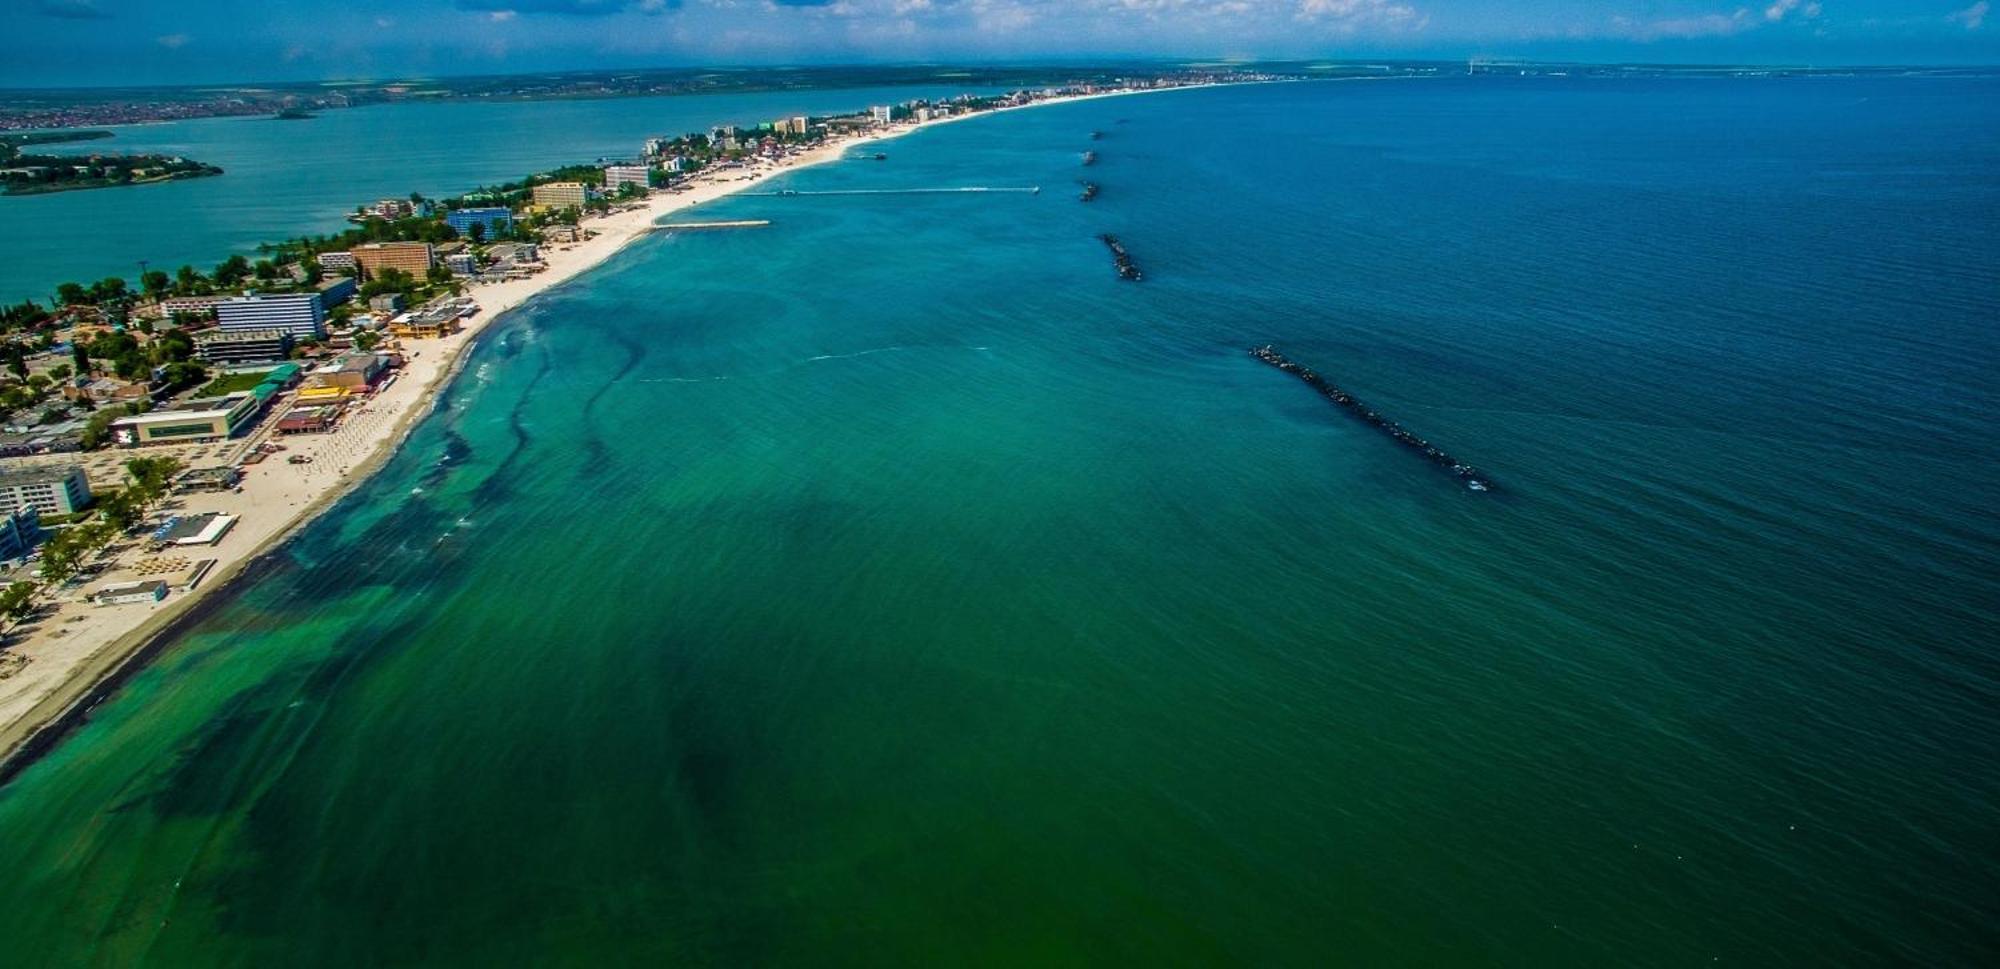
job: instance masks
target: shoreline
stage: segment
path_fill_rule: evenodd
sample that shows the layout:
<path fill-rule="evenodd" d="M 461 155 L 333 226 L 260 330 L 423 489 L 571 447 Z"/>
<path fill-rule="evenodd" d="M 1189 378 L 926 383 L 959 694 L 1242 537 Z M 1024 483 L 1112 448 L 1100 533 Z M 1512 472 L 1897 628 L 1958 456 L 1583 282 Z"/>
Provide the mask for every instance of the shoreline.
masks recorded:
<path fill-rule="evenodd" d="M 138 673 L 176 639 L 226 601 L 239 582 L 273 566 L 287 542 L 367 481 L 399 452 L 419 421 L 434 413 L 443 394 L 463 370 L 484 331 L 529 300 L 580 277 L 654 231 L 659 219 L 749 190 L 776 177 L 839 161 L 856 147 L 888 141 L 932 127 L 1026 109 L 1123 96 L 1275 82 L 1247 81 L 1111 91 L 1049 99 L 911 124 L 833 141 L 783 161 L 713 175 L 683 193 L 656 192 L 643 204 L 579 224 L 594 237 L 551 251 L 545 271 L 527 279 L 505 281 L 467 290 L 482 309 L 458 335 L 413 343 L 402 375 L 361 412 L 386 403 L 390 423 L 380 428 L 361 427 L 366 450 L 326 482 L 312 482 L 313 472 L 258 465 L 255 475 L 245 472 L 245 491 L 273 475 L 293 479 L 282 483 L 306 491 L 304 503 L 294 503 L 242 550 L 231 554 L 198 587 L 179 592 L 153 607 L 137 623 L 103 631 L 102 640 L 59 672 L 43 693 L 0 723 L 0 786 L 10 782 L 88 720 L 90 712 Z M 299 447 L 344 454 L 346 424 L 340 430 Z M 128 606 L 88 607 L 84 618 L 128 618 Z M 437 351 L 421 368 L 430 371 L 418 387 L 408 381 L 425 351 Z M 269 434 L 262 427 L 239 441 L 245 448 Z M 404 386 L 413 386 L 400 402 L 383 401 Z M 8 696 L 0 680 L 0 703 L 21 698 Z M 43 626 L 21 645 L 27 645 L 49 627 Z"/>

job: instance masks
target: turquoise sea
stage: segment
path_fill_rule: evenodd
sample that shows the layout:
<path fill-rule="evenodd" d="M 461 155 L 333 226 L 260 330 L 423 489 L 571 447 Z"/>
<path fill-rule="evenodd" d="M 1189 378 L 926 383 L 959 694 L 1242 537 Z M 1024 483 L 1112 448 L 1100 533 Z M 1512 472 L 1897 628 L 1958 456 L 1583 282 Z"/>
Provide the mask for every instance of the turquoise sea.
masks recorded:
<path fill-rule="evenodd" d="M 755 124 L 800 113 L 820 115 L 855 111 L 877 104 L 994 90 L 939 82 L 931 85 L 632 98 L 485 102 L 407 102 L 324 112 L 307 121 L 281 121 L 266 117 L 222 118 L 112 127 L 113 138 L 47 146 L 46 151 L 178 154 L 223 167 L 224 176 L 155 185 L 0 198 L 0 303 L 32 298 L 48 302 L 57 284 L 119 275 L 136 281 L 141 263 L 170 272 L 185 263 L 207 271 L 233 253 L 255 256 L 257 245 L 342 230 L 356 206 L 416 192 L 443 198 L 563 165 L 637 157 L 645 138 L 708 129 L 719 124 Z"/>
<path fill-rule="evenodd" d="M 1041 185 L 1042 194 L 735 197 L 707 214 L 773 219 L 768 230 L 659 236 L 494 324 L 443 403 L 396 458 L 0 796 L 0 963 L 11 965 L 1751 965 L 1987 965 L 2000 944 L 2000 657 L 1999 479 L 2000 95 L 1993 80 L 1601 81 L 1482 78 L 1251 86 L 1076 103 L 943 126 L 892 143 L 887 162 L 849 161 L 790 176 L 795 190 Z M 1498 491 L 1474 494 L 1243 350 L 1268 341 L 1494 477 Z M 1121 283 L 1096 233 L 1123 237 L 1148 279 Z"/>

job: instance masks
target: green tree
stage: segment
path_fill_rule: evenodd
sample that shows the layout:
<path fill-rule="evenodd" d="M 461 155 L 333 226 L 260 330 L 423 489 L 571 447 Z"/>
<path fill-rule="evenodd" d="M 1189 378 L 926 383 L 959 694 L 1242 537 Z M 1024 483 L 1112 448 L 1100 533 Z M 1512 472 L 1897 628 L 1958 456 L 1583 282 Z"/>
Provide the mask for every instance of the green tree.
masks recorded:
<path fill-rule="evenodd" d="M 198 295 L 208 289 L 208 281 L 192 265 L 184 265 L 176 272 L 175 283 L 175 291 L 181 295 Z"/>
<path fill-rule="evenodd" d="M 173 479 L 184 467 L 181 461 L 172 457 L 162 456 L 158 457 L 136 457 L 126 462 L 126 470 L 134 482 L 128 490 L 137 492 L 141 501 L 148 505 L 155 503 L 165 497 Z"/>
<path fill-rule="evenodd" d="M 191 360 L 196 353 L 193 338 L 185 329 L 175 328 L 163 332 L 149 345 L 154 363 L 170 363 Z"/>
<path fill-rule="evenodd" d="M 60 305 L 69 306 L 83 305 L 90 302 L 90 295 L 88 290 L 80 284 L 73 282 L 66 282 L 59 285 L 56 290 L 57 301 Z"/>
<path fill-rule="evenodd" d="M 93 301 L 101 304 L 123 301 L 128 295 L 127 285 L 124 279 L 117 277 L 106 277 L 91 286 Z"/>
<path fill-rule="evenodd" d="M 194 386 L 207 380 L 209 374 L 202 365 L 191 361 L 176 361 L 165 365 L 164 379 L 168 385 L 175 388 Z"/>
<path fill-rule="evenodd" d="M 147 270 L 141 274 L 141 285 L 147 295 L 155 300 L 165 297 L 171 290 L 172 280 L 167 273 L 161 270 Z"/>
<path fill-rule="evenodd" d="M 118 418 L 126 415 L 117 408 L 108 408 L 96 412 L 88 419 L 80 434 L 80 442 L 86 450 L 95 450 L 110 439 L 110 424 Z"/>
<path fill-rule="evenodd" d="M 220 287 L 231 287 L 238 284 L 251 274 L 251 267 L 248 260 L 240 254 L 231 256 L 218 266 L 213 275 L 214 283 Z"/>
<path fill-rule="evenodd" d="M 364 299 L 392 293 L 405 293 L 415 288 L 415 280 L 408 272 L 394 268 L 384 268 L 360 288 L 359 294 Z"/>
<path fill-rule="evenodd" d="M 17 621 L 25 620 L 36 611 L 35 597 L 37 592 L 37 584 L 27 581 L 16 581 L 0 591 L 0 612 Z"/>
<path fill-rule="evenodd" d="M 75 367 L 75 371 L 78 375 L 87 376 L 91 373 L 90 356 L 85 346 L 80 343 L 73 343 L 72 348 L 72 360 Z"/>
<path fill-rule="evenodd" d="M 142 496 L 136 494 L 134 488 L 130 487 L 102 497 L 97 503 L 98 512 L 102 520 L 108 522 L 119 532 L 126 532 L 140 524 L 144 519 L 145 508 Z"/>
<path fill-rule="evenodd" d="M 109 542 L 113 534 L 109 527 L 95 521 L 63 528 L 42 545 L 39 573 L 44 580 L 53 583 L 65 582 L 79 572 L 86 558 Z"/>

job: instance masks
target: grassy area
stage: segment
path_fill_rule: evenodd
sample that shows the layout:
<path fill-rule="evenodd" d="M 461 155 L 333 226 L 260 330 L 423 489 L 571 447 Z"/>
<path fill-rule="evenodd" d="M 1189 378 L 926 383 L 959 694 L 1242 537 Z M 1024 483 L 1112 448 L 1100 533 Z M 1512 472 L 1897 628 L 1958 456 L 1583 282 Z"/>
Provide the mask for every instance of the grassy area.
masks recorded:
<path fill-rule="evenodd" d="M 262 371 L 227 374 L 217 378 L 202 388 L 198 396 L 203 397 L 210 397 L 248 391 L 258 386 L 272 371 Z"/>

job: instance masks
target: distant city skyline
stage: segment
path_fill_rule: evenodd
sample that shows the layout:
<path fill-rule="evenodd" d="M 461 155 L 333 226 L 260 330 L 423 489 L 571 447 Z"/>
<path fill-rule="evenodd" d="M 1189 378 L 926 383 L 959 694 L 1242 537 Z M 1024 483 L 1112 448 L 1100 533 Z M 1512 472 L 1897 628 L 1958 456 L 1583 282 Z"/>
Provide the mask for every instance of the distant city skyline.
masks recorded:
<path fill-rule="evenodd" d="M 335 5 L 279 0 L 214 0 L 190 9 L 139 0 L 0 0 L 11 28 L 0 42 L 0 86 L 37 86 L 206 83 L 500 73 L 650 66 L 1097 59 L 1112 57 L 1225 58 L 1526 58 L 1677 63 L 1891 64 L 2000 64 L 2000 23 L 1989 24 L 1990 0 L 1530 0 L 432 0 L 426 3 L 361 0 Z"/>

